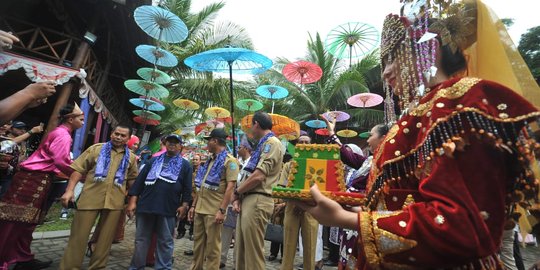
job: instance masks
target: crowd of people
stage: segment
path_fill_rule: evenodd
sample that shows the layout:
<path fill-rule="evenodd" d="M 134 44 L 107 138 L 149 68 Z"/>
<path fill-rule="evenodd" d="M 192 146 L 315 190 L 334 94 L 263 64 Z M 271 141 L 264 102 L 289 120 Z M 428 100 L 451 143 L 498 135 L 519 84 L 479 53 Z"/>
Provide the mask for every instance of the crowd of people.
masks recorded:
<path fill-rule="evenodd" d="M 345 166 L 347 191 L 365 194 L 367 203 L 361 207 L 343 206 L 324 196 L 315 185 L 311 188 L 312 203 L 272 198 L 273 186 L 287 187 L 292 157 L 272 131 L 273 124 L 270 114 L 258 112 L 253 115 L 249 139 L 243 138 L 238 149 L 238 157 L 233 156 L 228 149 L 229 134 L 223 129 L 214 129 L 206 137 L 207 153 L 192 154 L 190 162 L 185 157 L 182 137 L 176 134 L 162 136 L 162 149 L 150 158 L 136 154 L 139 142 L 130 126 L 120 124 L 113 128 L 109 141 L 92 145 L 74 160 L 70 153 L 73 131 L 83 126 L 86 117 L 76 103 L 67 104 L 59 112 L 59 126 L 47 134 L 37 149 L 30 155 L 24 143 L 35 134 L 43 132 L 43 124 L 29 129 L 25 123 L 13 120 L 26 108 L 42 104 L 55 92 L 53 83 L 34 83 L 0 103 L 0 269 L 45 269 L 52 262 L 35 259 L 31 251 L 32 233 L 43 221 L 55 198 L 53 190 L 55 179 L 69 179 L 62 189 L 62 207 L 75 210 L 68 243 L 59 269 L 81 269 L 85 255 L 90 257 L 88 269 L 106 269 L 112 244 L 122 240 L 126 217 L 136 221 L 134 249 L 129 269 L 144 269 L 147 265 L 160 269 L 173 269 L 174 239 L 182 239 L 188 233 L 194 248 L 183 253 L 193 258 L 190 270 L 225 268 L 229 251 L 233 246 L 235 270 L 265 270 L 266 261 L 276 261 L 281 253 L 281 270 L 293 270 L 298 248 L 303 259 L 302 269 L 321 269 L 326 265 L 349 269 L 524 269 L 516 236 L 520 217 L 515 210 L 538 203 L 538 146 L 528 126 L 540 116 L 538 109 L 511 89 L 492 81 L 462 76 L 464 70 L 469 70 L 464 52 L 471 44 L 467 38 L 454 38 L 444 21 L 431 18 L 426 13 L 413 20 L 397 15 L 389 15 L 384 22 L 381 44 L 382 75 L 387 95 L 387 122 L 372 127 L 365 150 L 354 144 L 343 144 L 336 135 L 336 120 L 323 117 L 330 133 L 325 143 L 340 145 L 340 158 Z M 269 253 L 265 252 L 265 232 L 269 223 L 283 227 L 283 240 L 272 242 Z M 9 47 L 18 38 L 0 30 L 0 46 Z M 313 139 L 304 131 L 294 143 L 309 144 Z M 324 243 L 329 247 L 329 258 L 322 257 Z M 486 10 L 482 3 L 473 7 L 480 13 Z M 424 35 L 430 31 L 442 35 L 429 38 Z"/>

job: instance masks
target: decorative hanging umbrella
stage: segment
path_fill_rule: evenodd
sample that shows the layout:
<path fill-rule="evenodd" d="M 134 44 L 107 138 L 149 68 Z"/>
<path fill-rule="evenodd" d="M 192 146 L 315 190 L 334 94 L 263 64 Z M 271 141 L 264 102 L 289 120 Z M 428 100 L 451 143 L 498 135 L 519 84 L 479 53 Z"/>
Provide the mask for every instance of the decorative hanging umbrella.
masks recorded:
<path fill-rule="evenodd" d="M 161 111 L 165 110 L 165 106 L 162 105 L 162 104 L 151 99 L 146 98 L 143 96 L 139 98 L 133 98 L 129 100 L 132 105 L 142 108 L 146 108 L 146 110 L 155 111 Z"/>
<path fill-rule="evenodd" d="M 346 121 L 350 119 L 350 115 L 348 113 L 341 111 L 331 111 L 323 114 L 324 117 L 330 121 L 336 120 L 336 122 L 342 122 Z"/>
<path fill-rule="evenodd" d="M 140 57 L 154 65 L 166 67 L 175 67 L 178 63 L 178 59 L 170 52 L 166 50 L 150 45 L 140 45 L 136 47 L 136 52 Z"/>
<path fill-rule="evenodd" d="M 189 57 L 184 60 L 184 63 L 195 70 L 209 72 L 229 72 L 230 107 L 232 118 L 234 113 L 233 78 L 233 71 L 242 73 L 257 74 L 269 69 L 272 65 L 272 60 L 263 55 L 247 49 L 227 47 L 206 51 Z M 232 128 L 233 146 L 233 153 L 236 157 L 236 143 L 235 128 Z M 234 117 L 232 120 L 234 124 Z"/>
<path fill-rule="evenodd" d="M 207 123 L 202 123 L 200 124 L 199 124 L 195 126 L 195 130 L 194 131 L 197 136 L 200 132 L 205 130 L 208 125 Z"/>
<path fill-rule="evenodd" d="M 215 120 L 210 120 L 206 121 L 207 126 L 213 128 L 211 129 L 218 128 L 224 128 L 225 126 L 223 122 L 218 121 L 214 119 Z"/>
<path fill-rule="evenodd" d="M 275 112 L 274 111 L 274 107 L 275 103 L 274 100 L 281 99 L 287 97 L 289 93 L 287 89 L 283 87 L 275 85 L 260 85 L 256 90 L 257 94 L 261 96 L 272 100 L 272 108 L 271 113 Z"/>
<path fill-rule="evenodd" d="M 343 129 L 345 130 L 341 130 L 336 133 L 338 136 L 348 138 L 356 137 L 359 134 L 356 131 L 348 129 Z"/>
<path fill-rule="evenodd" d="M 323 128 L 315 130 L 315 133 L 322 136 L 329 136 L 330 134 L 328 130 L 329 129 Z"/>
<path fill-rule="evenodd" d="M 169 91 L 159 84 L 143 80 L 127 80 L 123 83 L 127 89 L 135 93 L 148 97 L 160 98 L 164 98 L 169 95 Z"/>
<path fill-rule="evenodd" d="M 160 116 L 157 114 L 150 111 L 144 110 L 133 110 L 133 113 L 138 116 L 149 119 L 156 120 L 161 120 L 161 116 Z"/>
<path fill-rule="evenodd" d="M 154 126 L 159 125 L 160 121 L 151 119 L 143 118 L 145 117 L 136 116 L 133 118 L 134 122 L 145 125 L 150 125 Z"/>
<path fill-rule="evenodd" d="M 164 72 L 157 69 L 151 68 L 141 68 L 137 70 L 137 74 L 142 78 L 145 80 L 154 82 L 160 84 L 167 84 L 171 82 L 172 81 L 170 76 Z"/>
<path fill-rule="evenodd" d="M 198 104 L 195 102 L 188 99 L 177 99 L 173 101 L 173 104 L 178 107 L 185 110 L 196 110 L 200 108 L 199 104 Z"/>
<path fill-rule="evenodd" d="M 284 139 L 288 141 L 292 141 L 297 139 L 300 136 L 296 136 L 296 134 L 283 134 L 279 136 L 280 139 Z"/>
<path fill-rule="evenodd" d="M 246 111 L 253 112 L 260 110 L 263 108 L 263 104 L 259 101 L 252 99 L 243 99 L 236 102 L 236 106 L 241 109 Z"/>
<path fill-rule="evenodd" d="M 317 119 L 318 120 L 310 120 L 305 123 L 308 127 L 315 128 L 315 129 L 326 128 L 327 126 L 325 122 Z"/>
<path fill-rule="evenodd" d="M 150 36 L 160 41 L 164 41 L 168 43 L 178 43 L 186 39 L 188 35 L 188 29 L 184 22 L 177 16 L 173 13 L 160 7 L 147 5 L 143 5 L 135 9 L 134 14 L 134 19 L 138 26 Z"/>
<path fill-rule="evenodd" d="M 313 83 L 319 80 L 322 76 L 322 70 L 317 64 L 310 62 L 302 60 L 290 63 L 284 66 L 282 73 L 286 78 L 288 80 L 295 83 L 299 83 L 301 86 L 305 84 Z"/>
<path fill-rule="evenodd" d="M 272 130 L 276 136 L 285 135 L 283 134 L 293 135 L 297 137 L 300 135 L 300 128 L 299 124 L 295 121 L 285 116 L 277 114 L 269 114 L 272 120 Z M 247 132 L 252 126 L 252 122 L 253 114 L 245 116 L 241 120 L 241 126 L 242 130 L 247 133 Z"/>
<path fill-rule="evenodd" d="M 352 58 L 356 58 L 367 54 L 377 47 L 379 43 L 379 32 L 372 26 L 364 23 L 356 22 L 350 22 L 348 23 L 342 24 L 330 31 L 325 41 L 325 46 L 328 52 L 340 59 L 349 58 L 350 66 L 352 66 Z"/>
<path fill-rule="evenodd" d="M 348 98 L 347 103 L 352 106 L 357 107 L 363 107 L 361 108 L 372 107 L 377 106 L 383 102 L 383 97 L 377 94 L 371 93 L 362 93 L 355 95 Z"/>
<path fill-rule="evenodd" d="M 360 138 L 365 139 L 369 138 L 370 134 L 370 132 L 362 132 L 364 133 L 360 133 L 359 136 Z"/>
<path fill-rule="evenodd" d="M 226 123 L 231 124 L 232 122 L 232 118 L 230 117 L 219 117 L 221 118 L 216 118 L 214 119 L 223 123 Z"/>
<path fill-rule="evenodd" d="M 206 108 L 205 113 L 206 115 L 213 118 L 227 117 L 231 116 L 231 113 L 227 110 L 223 108 L 219 107 L 211 107 L 207 109 Z"/>

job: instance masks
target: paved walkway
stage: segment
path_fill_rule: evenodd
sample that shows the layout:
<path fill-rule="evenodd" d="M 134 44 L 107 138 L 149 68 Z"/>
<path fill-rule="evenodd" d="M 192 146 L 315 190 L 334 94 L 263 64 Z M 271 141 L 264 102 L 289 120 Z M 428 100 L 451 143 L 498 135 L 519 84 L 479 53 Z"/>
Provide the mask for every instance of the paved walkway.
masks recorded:
<path fill-rule="evenodd" d="M 39 239 L 42 235 L 35 235 L 36 239 L 33 242 L 32 249 L 38 259 L 48 259 L 53 261 L 53 265 L 48 269 L 58 269 L 60 259 L 67 244 L 67 238 L 68 232 L 55 232 L 53 236 L 58 238 L 49 238 Z M 126 227 L 126 238 L 122 243 L 113 245 L 109 262 L 108 269 L 117 270 L 124 270 L 128 268 L 134 248 L 133 240 L 135 225 L 129 223 Z M 184 255 L 183 252 L 188 249 L 191 249 L 193 242 L 185 238 L 179 240 L 175 240 L 175 256 L 174 269 L 189 269 L 192 257 Z M 540 248 L 529 246 L 522 250 L 526 267 L 527 270 L 534 261 L 540 259 Z M 280 262 L 277 260 L 273 262 L 267 262 L 267 270 L 276 270 L 280 269 Z M 231 249 L 227 266 L 227 270 L 233 269 L 232 262 L 232 251 Z M 295 266 L 301 263 L 301 258 L 297 257 Z M 325 267 L 324 270 L 333 270 L 338 269 L 333 267 Z M 88 259 L 85 259 L 83 269 L 87 268 Z M 269 242 L 266 242 L 266 250 L 269 254 Z M 44 237 L 51 236 L 50 233 Z"/>
<path fill-rule="evenodd" d="M 42 233 L 34 234 L 35 239 L 32 244 L 32 250 L 36 255 L 36 259 L 45 259 L 52 260 L 54 264 L 48 269 L 58 269 L 60 261 L 67 243 L 67 236 L 70 232 L 60 231 L 61 232 L 47 233 Z M 134 235 L 135 227 L 134 223 L 129 223 L 126 227 L 125 238 L 121 243 L 113 245 L 108 265 L 108 269 L 115 270 L 124 270 L 128 268 L 134 248 Z M 192 256 L 187 256 L 183 254 L 184 251 L 192 248 L 193 242 L 185 237 L 183 239 L 175 240 L 175 245 L 174 256 L 175 260 L 173 269 L 183 270 L 188 269 L 192 260 Z M 278 260 L 271 262 L 267 262 L 267 270 L 279 270 L 281 265 Z M 233 269 L 232 260 L 232 248 L 229 253 L 229 258 L 225 269 L 229 270 Z M 266 244 L 265 249 L 267 254 L 269 255 L 270 246 L 269 242 L 265 241 Z M 83 265 L 83 269 L 87 269 L 88 258 L 86 258 Z M 301 258 L 297 258 L 295 265 L 301 264 Z M 325 267 L 324 270 L 335 270 L 335 267 Z M 39 239 L 43 237 L 48 237 L 52 236 L 57 238 L 45 238 Z M 325 256 L 327 255 L 327 251 L 325 251 Z"/>

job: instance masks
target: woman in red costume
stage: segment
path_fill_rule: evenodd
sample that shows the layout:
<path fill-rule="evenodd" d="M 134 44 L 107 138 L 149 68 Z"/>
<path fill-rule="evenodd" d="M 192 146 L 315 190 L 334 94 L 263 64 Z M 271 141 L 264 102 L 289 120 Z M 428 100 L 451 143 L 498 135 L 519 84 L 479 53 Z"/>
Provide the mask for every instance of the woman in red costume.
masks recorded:
<path fill-rule="evenodd" d="M 366 205 L 360 213 L 347 212 L 337 203 L 323 196 L 315 185 L 311 191 L 316 204 L 297 203 L 323 224 L 358 230 L 358 269 L 503 269 L 497 256 L 505 221 L 512 210 L 509 206 L 517 196 L 511 196 L 532 182 L 524 146 L 530 142 L 525 139 L 528 123 L 536 120 L 540 115 L 536 107 L 512 90 L 498 83 L 472 77 L 460 77 L 456 74 L 467 69 L 464 52 L 472 43 L 466 30 L 476 28 L 467 24 L 482 24 L 481 18 L 468 19 L 467 14 L 486 7 L 474 4 L 473 9 L 463 5 L 453 8 L 440 20 L 432 20 L 425 11 L 410 19 L 389 14 L 384 23 L 381 42 L 381 54 L 383 65 L 383 77 L 389 89 L 387 99 L 387 119 L 393 120 L 392 94 L 398 95 L 402 115 L 393 125 L 375 153 L 367 187 Z"/>

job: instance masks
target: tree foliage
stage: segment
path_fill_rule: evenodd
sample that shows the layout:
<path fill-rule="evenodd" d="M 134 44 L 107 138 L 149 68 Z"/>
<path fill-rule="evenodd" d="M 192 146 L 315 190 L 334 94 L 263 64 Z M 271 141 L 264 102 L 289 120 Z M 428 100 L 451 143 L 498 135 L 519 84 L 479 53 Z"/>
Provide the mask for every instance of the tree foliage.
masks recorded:
<path fill-rule="evenodd" d="M 540 25 L 535 27 L 531 28 L 525 33 L 521 37 L 519 44 L 518 49 L 531 71 L 533 75 L 537 82 L 540 82 Z"/>

